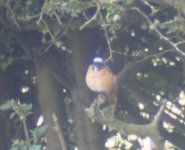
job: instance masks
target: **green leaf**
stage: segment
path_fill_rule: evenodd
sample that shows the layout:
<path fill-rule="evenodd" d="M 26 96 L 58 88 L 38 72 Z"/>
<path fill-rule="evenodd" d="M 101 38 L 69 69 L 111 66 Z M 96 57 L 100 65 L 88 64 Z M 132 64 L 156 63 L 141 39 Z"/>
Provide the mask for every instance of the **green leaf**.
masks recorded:
<path fill-rule="evenodd" d="M 26 141 L 17 139 L 15 139 L 14 141 L 13 139 L 10 150 L 27 150 L 27 146 Z"/>
<path fill-rule="evenodd" d="M 27 6 L 31 6 L 33 4 L 32 0 L 27 0 L 26 3 Z"/>
<path fill-rule="evenodd" d="M 41 150 L 41 145 L 34 145 L 30 147 L 29 150 Z"/>
<path fill-rule="evenodd" d="M 15 117 L 16 113 L 14 111 L 12 114 L 11 112 L 10 119 L 11 120 Z"/>
<path fill-rule="evenodd" d="M 46 44 L 47 42 L 46 38 L 44 36 L 41 41 L 43 44 Z"/>
<path fill-rule="evenodd" d="M 60 33 L 60 30 L 59 29 L 55 29 L 57 30 L 54 30 L 53 34 L 56 38 Z"/>
<path fill-rule="evenodd" d="M 37 131 L 38 133 L 37 134 L 39 135 L 37 135 L 39 138 L 43 136 L 45 133 L 48 127 L 48 125 L 44 125 L 40 127 L 39 127 Z"/>
<path fill-rule="evenodd" d="M 132 4 L 134 1 L 135 0 L 127 0 L 126 3 L 127 6 Z"/>
<path fill-rule="evenodd" d="M 14 147 L 10 148 L 10 150 L 18 150 L 18 148 L 17 147 Z"/>
<path fill-rule="evenodd" d="M 59 48 L 62 46 L 62 42 L 60 41 L 56 41 L 55 44 L 56 47 Z"/>
<path fill-rule="evenodd" d="M 10 103 L 6 102 L 8 103 L 5 103 L 0 106 L 0 110 L 4 110 L 3 111 L 10 109 L 11 107 Z"/>
<path fill-rule="evenodd" d="M 22 106 L 24 107 L 22 107 L 24 111 L 29 112 L 27 111 L 31 111 L 32 107 L 32 104 L 23 104 Z"/>

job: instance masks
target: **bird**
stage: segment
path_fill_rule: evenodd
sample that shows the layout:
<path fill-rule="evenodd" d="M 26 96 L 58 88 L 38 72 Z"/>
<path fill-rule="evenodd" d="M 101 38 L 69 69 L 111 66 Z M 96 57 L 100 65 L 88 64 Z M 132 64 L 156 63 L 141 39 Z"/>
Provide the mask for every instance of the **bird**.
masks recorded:
<path fill-rule="evenodd" d="M 117 100 L 116 95 L 116 76 L 114 75 L 113 74 L 110 69 L 106 64 L 103 58 L 99 57 L 95 57 L 93 60 L 93 63 L 88 67 L 86 75 L 86 83 L 90 90 L 92 90 L 92 91 L 105 94 L 105 95 L 108 100 L 113 106 L 114 107 L 116 107 Z"/>

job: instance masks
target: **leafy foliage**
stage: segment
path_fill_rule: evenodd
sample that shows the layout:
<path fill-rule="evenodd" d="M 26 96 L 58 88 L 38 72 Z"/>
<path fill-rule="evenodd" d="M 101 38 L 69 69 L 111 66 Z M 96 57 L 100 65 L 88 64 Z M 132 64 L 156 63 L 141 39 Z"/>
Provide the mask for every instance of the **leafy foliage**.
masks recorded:
<path fill-rule="evenodd" d="M 10 150 L 30 150 L 41 150 L 42 145 L 41 145 L 40 141 L 41 139 L 44 135 L 48 127 L 47 125 L 43 125 L 41 126 L 34 128 L 36 129 L 30 130 L 30 137 L 26 137 L 28 138 L 24 140 L 25 139 L 18 140 L 20 139 L 14 139 L 12 142 Z M 0 105 L 0 110 L 4 111 L 11 110 L 10 119 L 16 119 L 18 116 L 19 121 L 23 123 L 24 131 L 26 136 L 28 133 L 28 131 L 27 126 L 25 121 L 28 116 L 29 115 L 31 114 L 32 106 L 31 104 L 24 104 L 26 103 L 21 104 L 19 100 L 12 99 Z M 31 145 L 29 144 L 27 143 L 31 143 Z"/>
<path fill-rule="evenodd" d="M 1 37 L 0 45 L 1 43 L 0 50 L 0 69 L 5 70 L 8 66 L 12 64 L 13 60 L 12 54 L 13 52 L 13 48 L 12 46 L 14 42 L 15 36 L 15 34 L 13 32 L 1 29 L 0 32 L 0 39 Z"/>
<path fill-rule="evenodd" d="M 8 0 L 4 6 L 5 20 L 7 27 L 0 29 L 0 69 L 4 70 L 14 62 L 16 56 L 13 49 L 20 44 L 24 50 L 23 54 L 34 60 L 50 54 L 56 49 L 59 50 L 60 54 L 65 57 L 63 51 L 70 53 L 69 45 L 66 41 L 69 33 L 73 32 L 77 34 L 82 30 L 88 31 L 92 28 L 99 31 L 101 35 L 101 44 L 102 49 L 108 49 L 111 57 L 114 53 L 116 58 L 118 53 L 122 58 L 121 67 L 125 66 L 130 63 L 134 64 L 138 64 L 138 71 L 132 70 L 129 75 L 131 79 L 127 80 L 129 85 L 125 85 L 124 94 L 119 98 L 124 100 L 121 102 L 123 107 L 127 106 L 138 109 L 138 103 L 141 99 L 147 104 L 152 104 L 158 94 L 163 98 L 169 98 L 169 101 L 173 101 L 177 96 L 179 91 L 183 89 L 185 83 L 180 81 L 184 81 L 184 69 L 180 66 L 184 65 L 184 51 L 180 48 L 184 46 L 184 22 L 183 11 L 180 11 L 180 6 L 175 6 L 173 10 L 169 7 L 164 7 L 159 3 L 152 3 L 146 0 L 123 0 L 125 1 L 113 0 L 87 1 L 79 0 L 45 0 L 41 1 L 33 0 Z M 18 118 L 21 123 L 31 114 L 32 104 L 22 104 L 17 100 L 12 99 L 1 105 L 0 110 L 11 110 L 10 119 L 14 119 Z M 47 126 L 40 126 L 30 131 L 30 139 L 31 145 L 29 149 L 41 149 L 39 141 L 46 131 Z M 27 140 L 23 140 L 15 139 L 12 145 L 12 149 L 27 149 Z M 66 104 L 69 123 L 73 121 L 71 113 L 71 104 Z M 22 43 L 27 44 L 26 48 L 15 39 L 22 34 Z M 74 140 L 74 132 L 69 131 L 69 139 Z M 130 114 L 126 115 L 128 120 L 134 121 Z M 102 56 L 107 55 L 107 51 L 104 50 Z M 64 102 L 69 102 L 69 98 L 65 98 Z M 84 109 L 80 104 L 77 107 Z M 61 69 L 63 73 L 68 75 L 65 71 Z M 39 39 L 35 38 L 34 32 Z M 156 106 L 150 105 L 152 109 Z M 32 50 L 28 50 L 29 46 Z M 37 50 L 33 49 L 37 46 Z M 66 66 L 66 62 L 62 65 Z M 179 61 L 174 61 L 176 59 Z"/>

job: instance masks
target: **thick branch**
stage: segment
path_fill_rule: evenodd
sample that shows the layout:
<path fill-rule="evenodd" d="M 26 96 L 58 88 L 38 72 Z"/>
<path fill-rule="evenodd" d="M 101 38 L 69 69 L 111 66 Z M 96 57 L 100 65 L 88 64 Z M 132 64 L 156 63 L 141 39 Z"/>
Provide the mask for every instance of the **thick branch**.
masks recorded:
<path fill-rule="evenodd" d="M 154 117 L 154 119 L 151 123 L 144 125 L 133 124 L 125 123 L 124 121 L 116 120 L 114 116 L 114 114 L 110 107 L 107 107 L 103 109 L 103 113 L 95 108 L 94 106 L 96 105 L 95 103 L 100 100 L 101 102 L 101 99 L 97 99 L 92 103 L 90 107 L 85 110 L 85 111 L 90 118 L 94 121 L 100 122 L 102 125 L 106 125 L 109 129 L 110 131 L 115 130 L 121 133 L 131 134 L 135 134 L 139 136 L 148 136 L 153 139 L 153 143 L 154 142 L 156 147 L 160 149 L 163 145 L 161 141 L 162 139 L 158 128 L 158 124 L 161 118 L 163 112 L 165 108 L 166 102 L 163 103 L 160 108 L 158 112 Z"/>

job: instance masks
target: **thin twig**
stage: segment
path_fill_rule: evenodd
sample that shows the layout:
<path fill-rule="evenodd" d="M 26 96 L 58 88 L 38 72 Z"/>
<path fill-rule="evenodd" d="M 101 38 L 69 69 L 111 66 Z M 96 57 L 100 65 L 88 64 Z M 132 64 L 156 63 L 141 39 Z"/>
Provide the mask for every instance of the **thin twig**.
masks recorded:
<path fill-rule="evenodd" d="M 62 149 L 63 150 L 67 150 L 67 148 L 64 136 L 58 121 L 58 118 L 57 118 L 55 113 L 53 113 L 52 117 L 54 122 L 54 126 L 55 124 L 54 128 L 57 135 L 59 139 Z"/>
<path fill-rule="evenodd" d="M 63 36 L 67 34 L 67 32 L 69 29 L 73 19 L 71 19 L 68 24 L 64 31 L 64 32 L 54 39 L 52 39 L 50 44 L 44 49 L 44 51 L 48 51 L 53 45 L 56 41 L 60 40 Z M 71 50 L 67 49 L 65 50 L 70 53 L 71 53 Z"/>
<path fill-rule="evenodd" d="M 143 3 L 149 7 L 150 7 L 151 11 L 150 15 L 152 15 L 156 14 L 159 10 L 157 9 L 148 2 L 144 0 L 142 0 Z"/>
<path fill-rule="evenodd" d="M 185 40 L 175 43 L 175 45 L 180 45 L 185 43 Z"/>
<path fill-rule="evenodd" d="M 54 11 L 54 15 L 55 15 L 57 19 L 59 24 L 62 25 L 62 23 L 60 19 L 60 18 L 56 12 L 57 11 Z"/>
<path fill-rule="evenodd" d="M 28 148 L 28 150 L 31 145 L 30 144 L 30 140 L 29 136 L 26 122 L 26 118 L 24 118 L 21 120 L 23 124 L 24 132 L 25 135 Z"/>
<path fill-rule="evenodd" d="M 111 43 L 110 39 L 108 35 L 107 29 L 108 28 L 104 27 L 103 28 L 105 35 L 108 47 L 109 51 L 109 57 L 105 60 L 107 63 L 108 60 L 112 60 L 112 50 L 113 52 L 111 45 Z"/>
<path fill-rule="evenodd" d="M 45 20 L 43 18 L 42 21 L 44 24 L 48 32 L 52 39 L 53 41 L 54 37 L 49 28 Z"/>
<path fill-rule="evenodd" d="M 102 25 L 102 28 L 104 31 L 107 43 L 109 51 L 109 57 L 104 61 L 106 62 L 110 60 L 112 61 L 112 52 L 113 50 L 111 46 L 111 42 L 108 34 L 107 27 L 106 27 Z M 100 16 L 103 21 L 103 19 L 102 14 L 100 12 Z"/>
<path fill-rule="evenodd" d="M 43 18 L 43 12 L 45 8 L 46 4 L 46 2 L 45 2 L 42 7 L 41 10 L 39 18 L 36 23 L 39 24 L 40 24 L 40 23 Z"/>
<path fill-rule="evenodd" d="M 175 50 L 182 55 L 185 56 L 185 52 L 184 52 L 180 49 L 179 48 L 177 45 L 178 44 L 173 43 L 169 38 L 164 35 L 158 30 L 156 26 L 148 17 L 145 13 L 138 9 L 139 8 L 134 7 L 134 8 L 131 9 L 136 11 L 144 17 L 149 24 L 150 30 L 155 32 L 159 37 L 160 39 L 164 41 L 173 48 L 175 49 L 173 50 Z"/>
<path fill-rule="evenodd" d="M 79 29 L 82 30 L 83 29 L 93 21 L 96 19 L 101 9 L 101 5 L 97 5 L 97 9 L 94 15 L 82 25 L 81 25 Z"/>
<path fill-rule="evenodd" d="M 26 16 L 26 21 L 30 21 L 34 19 L 39 17 L 40 18 L 41 13 L 36 14 L 31 16 Z"/>
<path fill-rule="evenodd" d="M 163 51 L 162 52 L 156 53 L 152 55 L 149 55 L 145 57 L 144 58 L 137 61 L 135 62 L 138 63 L 139 63 L 149 59 L 150 58 L 162 55 L 169 52 L 174 51 L 171 49 Z"/>
<path fill-rule="evenodd" d="M 128 55 L 123 52 L 118 51 L 116 50 L 112 50 L 112 53 L 123 55 L 127 56 L 131 56 L 133 55 Z"/>
<path fill-rule="evenodd" d="M 43 17 L 43 13 L 42 10 L 39 16 L 39 18 L 36 23 L 39 25 Z"/>

